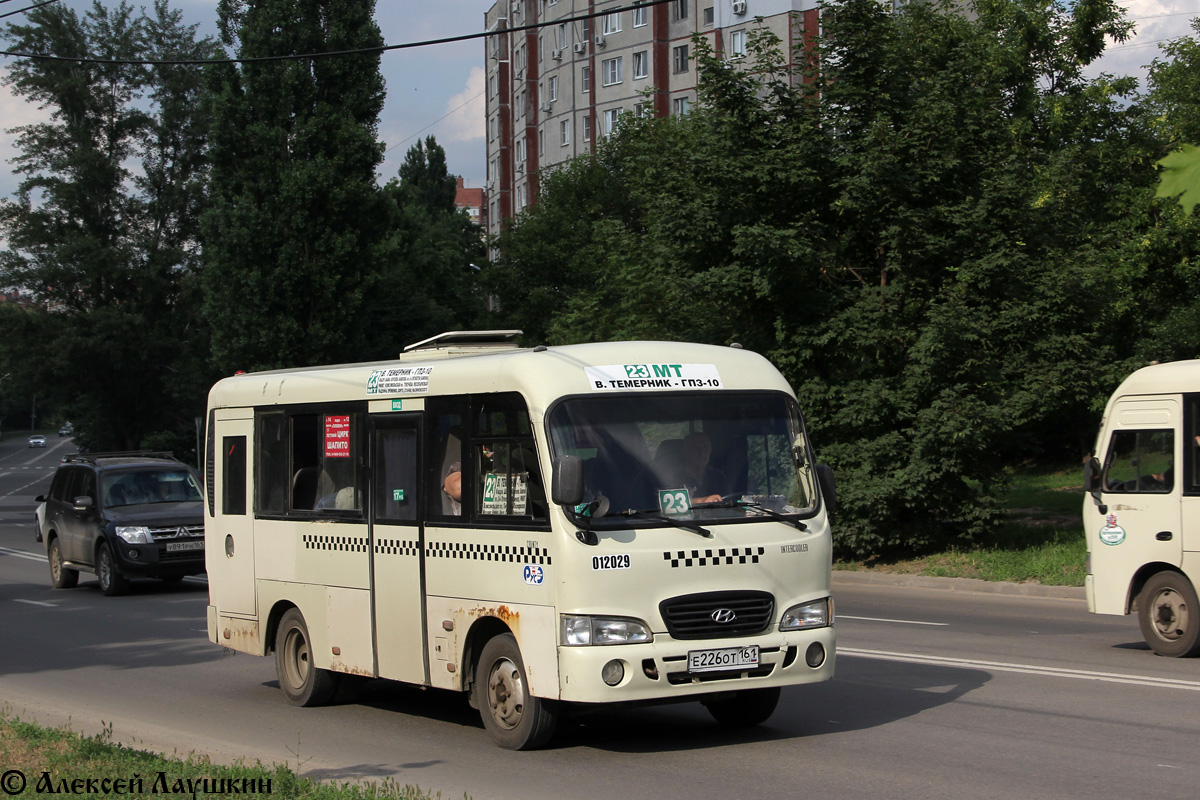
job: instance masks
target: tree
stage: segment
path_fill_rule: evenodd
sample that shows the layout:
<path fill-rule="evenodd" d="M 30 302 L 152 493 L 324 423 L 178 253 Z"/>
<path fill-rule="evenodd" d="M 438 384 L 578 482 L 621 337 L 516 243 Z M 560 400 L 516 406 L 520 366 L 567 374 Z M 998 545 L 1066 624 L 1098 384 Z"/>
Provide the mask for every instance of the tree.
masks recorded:
<path fill-rule="evenodd" d="M 386 231 L 387 210 L 374 176 L 383 152 L 375 134 L 384 97 L 378 49 L 384 43 L 373 18 L 374 0 L 221 0 L 218 9 L 222 42 L 245 62 L 212 70 L 214 124 L 209 205 L 203 217 L 205 314 L 213 329 L 213 361 L 223 372 L 346 361 L 364 349 L 363 308 L 367 291 L 377 276 L 380 246 Z M 303 54 L 359 50 L 366 52 L 323 58 Z"/>
<path fill-rule="evenodd" d="M 827 5 L 815 56 L 795 54 L 806 75 L 793 75 L 768 32 L 752 37 L 753 67 L 742 70 L 713 55 L 702 37 L 695 41 L 701 75 L 699 107 L 685 119 L 626 119 L 598 151 L 544 178 L 539 205 L 520 217 L 501 238 L 502 260 L 491 270 L 490 285 L 516 284 L 500 302 L 511 320 L 532 321 L 553 342 L 648 336 L 726 343 L 733 340 L 769 355 L 795 385 L 822 454 L 839 472 L 839 506 L 834 533 L 843 554 L 883 554 L 971 540 L 992 529 L 1007 467 L 1060 427 L 1046 446 L 1077 445 L 1072 434 L 1090 425 L 1080 411 L 1096 393 L 1098 369 L 1084 357 L 1107 346 L 1101 287 L 1113 285 L 1096 269 L 1092 241 L 1126 211 L 1121 201 L 1145 195 L 1154 148 L 1140 109 L 1128 105 L 1131 82 L 1081 77 L 1104 35 L 1125 35 L 1118 8 L 1105 1 L 1063 5 L 1035 0 L 980 3 L 978 20 L 922 3 L 893 11 L 868 0 L 845 0 Z"/>
<path fill-rule="evenodd" d="M 197 260 L 197 223 L 205 174 L 206 120 L 199 67 L 53 61 L 33 58 L 16 61 L 7 81 L 16 93 L 49 110 L 49 120 L 18 128 L 17 171 L 24 176 L 15 199 L 0 204 L 0 226 L 11 248 L 0 256 L 0 269 L 7 284 L 27 288 L 47 313 L 37 312 L 34 359 L 41 403 L 76 421 L 84 443 L 103 449 L 137 447 L 149 439 L 193 445 L 192 419 L 202 412 L 207 384 L 201 356 L 208 346 L 193 295 Z M 108 10 L 98 2 L 82 17 L 58 5 L 32 9 L 25 24 L 8 26 L 5 36 L 17 50 L 68 57 L 95 57 L 127 61 L 205 59 L 215 49 L 162 0 L 156 1 L 152 15 L 138 14 L 125 2 Z M 28 320 L 6 319 L 5 330 L 27 327 Z"/>
<path fill-rule="evenodd" d="M 364 312 L 370 334 L 367 355 L 372 358 L 394 358 L 403 346 L 442 332 L 473 327 L 484 306 L 475 286 L 477 263 L 484 260 L 485 250 L 480 227 L 471 221 L 464 210 L 455 207 L 457 178 L 449 174 L 444 150 L 432 136 L 410 148 L 397 174 L 382 190 L 387 203 L 389 234 L 383 249 L 380 279 L 372 291 Z"/>

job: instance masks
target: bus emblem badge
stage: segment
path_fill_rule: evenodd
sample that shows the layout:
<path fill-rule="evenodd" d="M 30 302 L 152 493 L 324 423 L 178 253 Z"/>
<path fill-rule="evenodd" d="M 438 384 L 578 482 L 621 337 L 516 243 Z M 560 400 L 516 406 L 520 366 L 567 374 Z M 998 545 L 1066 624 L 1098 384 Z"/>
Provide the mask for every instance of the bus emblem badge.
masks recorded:
<path fill-rule="evenodd" d="M 543 584 L 544 576 L 544 571 L 542 567 L 538 565 L 525 565 L 523 574 L 525 584 L 538 585 Z"/>
<path fill-rule="evenodd" d="M 738 618 L 735 612 L 726 608 L 721 608 L 712 612 L 711 617 L 716 623 L 725 624 L 735 621 Z"/>

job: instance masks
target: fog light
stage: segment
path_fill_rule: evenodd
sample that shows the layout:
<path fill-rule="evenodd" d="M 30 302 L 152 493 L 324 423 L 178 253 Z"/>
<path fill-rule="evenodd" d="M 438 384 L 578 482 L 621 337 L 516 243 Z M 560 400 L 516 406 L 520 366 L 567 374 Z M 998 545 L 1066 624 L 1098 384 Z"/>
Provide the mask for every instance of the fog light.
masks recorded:
<path fill-rule="evenodd" d="M 806 651 L 805 658 L 807 665 L 811 668 L 815 668 L 819 667 L 824 663 L 826 656 L 825 650 L 822 644 L 818 642 L 811 643 Z"/>
<path fill-rule="evenodd" d="M 624 679 L 624 667 L 621 661 L 617 660 L 613 660 L 605 664 L 602 670 L 602 678 L 605 683 L 610 686 L 616 686 Z"/>
<path fill-rule="evenodd" d="M 136 560 L 140 557 L 138 551 L 132 549 L 127 551 L 127 555 L 130 560 Z"/>

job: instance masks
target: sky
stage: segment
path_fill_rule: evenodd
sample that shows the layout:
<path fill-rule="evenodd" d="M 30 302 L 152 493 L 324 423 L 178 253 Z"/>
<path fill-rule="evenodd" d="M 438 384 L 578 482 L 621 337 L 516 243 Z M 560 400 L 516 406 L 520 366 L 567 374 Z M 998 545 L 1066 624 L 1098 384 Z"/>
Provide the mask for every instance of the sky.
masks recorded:
<path fill-rule="evenodd" d="M 379 171 L 381 183 L 395 177 L 406 152 L 418 139 L 433 135 L 446 151 L 449 171 L 462 176 L 468 187 L 483 187 L 486 173 L 485 141 L 484 40 L 473 41 L 385 52 L 380 59 L 388 93 L 378 132 L 387 147 L 386 159 Z M 376 16 L 386 44 L 392 45 L 482 32 L 485 13 L 495 0 L 377 0 Z M 1103 72 L 1144 76 L 1144 67 L 1160 54 L 1158 43 L 1190 33 L 1189 19 L 1200 15 L 1200 0 L 1129 0 L 1123 4 L 1138 27 L 1135 38 L 1120 46 L 1112 46 L 1103 58 L 1087 71 L 1091 76 Z M 42 111 L 0 86 L 0 197 L 12 196 L 19 181 L 8 161 L 14 156 L 14 137 L 7 129 L 41 119 Z M 216 35 L 216 0 L 171 0 L 189 24 L 198 24 L 201 34 Z M 0 4 L 0 14 L 34 4 L 35 0 L 14 0 Z M 60 0 L 81 14 L 91 6 L 91 0 Z M 0 72 L 6 71 L 13 59 L 0 56 Z M 117 0 L 101 0 L 113 6 Z"/>

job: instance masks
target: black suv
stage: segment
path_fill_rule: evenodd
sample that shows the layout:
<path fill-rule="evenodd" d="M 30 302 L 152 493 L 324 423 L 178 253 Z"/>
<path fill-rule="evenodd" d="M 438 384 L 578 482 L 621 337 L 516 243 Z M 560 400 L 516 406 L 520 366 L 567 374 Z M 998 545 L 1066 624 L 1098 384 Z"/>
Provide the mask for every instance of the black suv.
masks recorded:
<path fill-rule="evenodd" d="M 41 529 L 48 556 L 53 584 L 57 588 L 75 587 L 80 570 L 97 574 L 104 595 L 113 596 L 127 592 L 130 577 L 153 577 L 172 582 L 205 570 L 201 481 L 193 469 L 173 458 L 171 453 L 141 451 L 68 455 L 56 470 L 48 496 L 36 498 L 46 503 Z"/>

